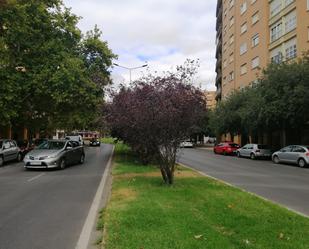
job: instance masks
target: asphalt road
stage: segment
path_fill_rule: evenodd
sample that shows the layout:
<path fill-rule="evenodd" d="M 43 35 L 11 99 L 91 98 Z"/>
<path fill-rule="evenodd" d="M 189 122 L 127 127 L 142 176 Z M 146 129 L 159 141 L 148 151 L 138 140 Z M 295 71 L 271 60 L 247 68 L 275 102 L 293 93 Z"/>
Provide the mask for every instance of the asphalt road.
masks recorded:
<path fill-rule="evenodd" d="M 247 191 L 254 193 L 288 208 L 309 216 L 309 168 L 304 169 L 293 165 L 275 164 L 270 161 L 264 160 L 254 160 L 229 156 L 217 155 L 210 150 L 204 149 L 182 149 L 179 154 L 178 162 L 187 165 L 208 175 L 224 181 Z"/>
<path fill-rule="evenodd" d="M 38 170 L 24 171 L 22 163 L 13 163 L 0 168 L 0 249 L 74 249 L 78 240 L 80 234 L 105 168 L 111 153 L 112 145 L 102 145 L 99 147 L 85 148 L 86 154 L 85 164 L 81 165 L 77 165 L 69 167 L 64 170 Z"/>

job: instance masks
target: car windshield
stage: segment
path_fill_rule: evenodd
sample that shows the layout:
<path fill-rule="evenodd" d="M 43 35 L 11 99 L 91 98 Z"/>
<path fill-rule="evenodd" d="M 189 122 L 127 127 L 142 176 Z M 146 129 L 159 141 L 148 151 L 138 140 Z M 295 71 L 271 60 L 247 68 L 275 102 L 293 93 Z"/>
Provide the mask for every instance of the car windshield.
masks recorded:
<path fill-rule="evenodd" d="M 269 146 L 265 145 L 260 145 L 260 143 L 257 147 L 259 148 L 257 149 L 269 149 Z"/>
<path fill-rule="evenodd" d="M 47 141 L 38 146 L 38 149 L 57 150 L 61 149 L 65 146 L 65 142 L 63 141 Z"/>
<path fill-rule="evenodd" d="M 228 144 L 232 147 L 239 147 L 239 145 L 235 143 Z"/>

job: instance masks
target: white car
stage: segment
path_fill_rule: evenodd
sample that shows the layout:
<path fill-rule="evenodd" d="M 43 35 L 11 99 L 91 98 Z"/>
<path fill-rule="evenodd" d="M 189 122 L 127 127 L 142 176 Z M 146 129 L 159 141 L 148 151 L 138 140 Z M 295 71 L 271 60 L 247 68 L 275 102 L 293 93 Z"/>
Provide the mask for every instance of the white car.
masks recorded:
<path fill-rule="evenodd" d="M 185 142 L 181 142 L 180 145 L 181 148 L 193 148 L 193 143 L 190 141 L 183 141 Z"/>
<path fill-rule="evenodd" d="M 81 135 L 70 135 L 65 137 L 66 140 L 70 140 L 79 142 L 80 145 L 84 145 L 84 143 L 83 139 Z"/>

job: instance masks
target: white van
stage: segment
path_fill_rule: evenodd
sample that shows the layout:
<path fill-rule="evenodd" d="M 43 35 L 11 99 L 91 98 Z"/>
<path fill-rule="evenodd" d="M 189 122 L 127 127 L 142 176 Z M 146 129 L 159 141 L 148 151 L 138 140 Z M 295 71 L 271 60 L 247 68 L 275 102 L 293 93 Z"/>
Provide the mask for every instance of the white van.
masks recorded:
<path fill-rule="evenodd" d="M 66 136 L 65 139 L 66 139 L 79 142 L 80 145 L 84 145 L 84 143 L 83 139 L 81 135 L 69 135 L 71 136 Z"/>

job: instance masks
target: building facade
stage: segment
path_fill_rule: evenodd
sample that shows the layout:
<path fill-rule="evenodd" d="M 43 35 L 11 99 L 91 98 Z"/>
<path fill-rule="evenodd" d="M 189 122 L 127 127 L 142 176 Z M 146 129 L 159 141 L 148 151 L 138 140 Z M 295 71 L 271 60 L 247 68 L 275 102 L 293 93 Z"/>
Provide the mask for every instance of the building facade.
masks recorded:
<path fill-rule="evenodd" d="M 216 91 L 205 91 L 206 103 L 206 108 L 209 110 L 213 110 L 216 106 Z"/>
<path fill-rule="evenodd" d="M 304 52 L 309 50 L 309 0 L 218 0 L 217 5 L 217 47 L 216 56 L 217 60 L 216 69 L 217 74 L 216 83 L 217 91 L 216 100 L 226 99 L 232 91 L 241 89 L 256 82 L 263 69 L 271 62 L 279 63 L 283 61 L 291 60 L 301 56 Z"/>

